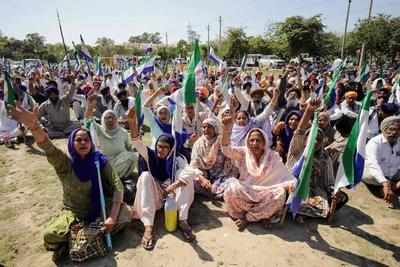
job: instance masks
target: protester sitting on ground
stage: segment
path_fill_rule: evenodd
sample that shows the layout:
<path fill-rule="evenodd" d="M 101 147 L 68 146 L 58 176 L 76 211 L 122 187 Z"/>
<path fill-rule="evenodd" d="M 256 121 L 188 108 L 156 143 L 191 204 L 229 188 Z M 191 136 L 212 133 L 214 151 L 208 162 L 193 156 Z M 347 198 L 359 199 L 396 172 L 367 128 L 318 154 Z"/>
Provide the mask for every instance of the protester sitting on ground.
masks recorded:
<path fill-rule="evenodd" d="M 384 119 L 381 124 L 381 133 L 368 141 L 366 148 L 365 170 L 363 180 L 369 190 L 377 197 L 382 198 L 393 208 L 398 207 L 400 192 L 400 172 L 399 168 L 400 164 L 400 145 L 399 141 L 400 133 L 400 116 L 391 116 Z"/>
<path fill-rule="evenodd" d="M 339 191 L 334 197 L 333 192 L 333 188 L 335 180 L 335 176 L 333 170 L 333 163 L 328 153 L 323 146 L 324 135 L 322 130 L 318 128 L 318 133 L 315 148 L 314 156 L 312 166 L 312 172 L 310 180 L 310 192 L 309 197 L 305 202 L 301 203 L 298 214 L 296 218 L 298 222 L 303 222 L 305 215 L 306 217 L 321 218 L 328 218 L 330 208 L 330 204 L 333 198 L 336 197 L 336 210 L 340 209 L 348 200 L 347 195 L 343 192 Z M 309 124 L 314 112 L 319 108 L 321 101 L 318 99 L 312 99 L 308 104 L 304 114 L 300 121 L 298 126 L 293 135 L 290 145 L 287 158 L 286 166 L 293 172 L 301 157 L 305 148 L 309 131 Z"/>
<path fill-rule="evenodd" d="M 331 144 L 334 140 L 335 132 L 336 132 L 334 128 L 332 126 L 330 121 L 330 117 L 328 112 L 320 112 L 318 116 L 318 124 L 319 128 L 323 131 L 324 137 L 323 143 L 323 147 L 325 147 Z"/>
<path fill-rule="evenodd" d="M 147 147 L 140 139 L 139 132 L 137 126 L 137 120 L 135 111 L 130 108 L 128 116 L 128 121 L 131 131 L 132 143 L 147 165 L 147 169 L 140 174 L 137 184 L 137 190 L 134 203 L 133 218 L 139 219 L 143 222 L 145 229 L 142 241 L 142 245 L 146 250 L 150 250 L 154 248 L 154 237 L 153 228 L 156 211 L 162 207 L 164 198 L 171 193 L 175 195 L 175 199 L 177 204 L 179 217 L 178 228 L 182 233 L 186 241 L 190 242 L 196 239 L 190 226 L 187 221 L 190 207 L 194 199 L 194 188 L 192 179 L 188 177 L 181 177 L 180 172 L 187 164 L 187 160 L 178 153 L 174 153 L 175 145 L 174 139 L 172 135 L 162 134 L 158 137 L 154 149 Z M 175 162 L 176 165 L 175 172 L 173 166 Z"/>
<path fill-rule="evenodd" d="M 231 107 L 231 111 L 235 118 L 235 122 L 233 126 L 231 137 L 231 142 L 233 146 L 243 146 L 245 143 L 245 139 L 249 131 L 254 128 L 259 128 L 264 130 L 267 135 L 269 145 L 272 141 L 271 126 L 270 120 L 270 116 L 276 106 L 279 97 L 279 93 L 278 89 L 275 89 L 271 101 L 268 105 L 263 111 L 263 112 L 255 117 L 251 117 L 248 112 L 242 110 L 236 113 L 237 107 Z M 231 101 L 237 102 L 232 99 Z"/>
<path fill-rule="evenodd" d="M 116 103 L 115 99 L 114 98 L 111 94 L 111 92 L 110 87 L 107 86 L 100 89 L 100 94 L 97 94 L 96 105 L 96 109 L 94 114 L 97 119 L 101 118 L 103 113 L 107 110 L 113 110 Z"/>
<path fill-rule="evenodd" d="M 48 99 L 39 106 L 39 111 L 38 115 L 43 124 L 48 132 L 49 138 L 64 138 L 68 136 L 71 132 L 80 126 L 80 121 L 72 121 L 70 115 L 70 105 L 74 94 L 76 89 L 75 81 L 74 76 L 70 76 L 69 78 L 71 82 L 71 87 L 68 93 L 64 96 L 60 96 L 57 84 L 56 82 L 49 82 L 47 87 L 46 92 Z"/>
<path fill-rule="evenodd" d="M 96 134 L 96 140 L 98 148 L 105 156 L 107 156 L 110 163 L 114 170 L 120 178 L 124 186 L 124 200 L 127 204 L 132 205 L 134 197 L 136 180 L 135 171 L 137 171 L 138 161 L 138 155 L 134 152 L 128 132 L 118 124 L 117 115 L 111 110 L 107 110 L 102 114 L 101 121 L 101 126 L 95 121 L 93 119 L 94 110 L 97 105 L 96 101 L 98 96 L 94 94 L 88 97 L 87 108 L 85 114 L 85 118 L 87 122 L 87 126 L 93 124 Z"/>
<path fill-rule="evenodd" d="M 357 117 L 361 110 L 361 103 L 360 103 L 356 101 L 357 97 L 358 96 L 356 91 L 352 90 L 351 91 L 347 91 L 344 95 L 345 100 L 341 102 L 339 106 L 335 109 L 333 114 L 331 116 L 331 120 L 335 120 L 339 119 L 342 115 L 346 115 L 350 117 L 355 118 Z"/>
<path fill-rule="evenodd" d="M 128 97 L 128 93 L 125 89 L 121 89 L 116 92 L 116 96 L 118 100 L 114 107 L 114 111 L 118 119 L 119 124 L 125 128 L 127 129 L 129 128 L 127 122 L 127 113 L 129 109 L 130 108 L 134 106 L 135 99 L 133 97 L 129 96 Z"/>
<path fill-rule="evenodd" d="M 219 123 L 217 119 L 212 117 L 204 120 L 202 124 L 202 135 L 195 143 L 192 150 L 191 162 L 189 167 L 185 169 L 185 172 L 191 174 L 193 178 L 196 192 L 208 197 L 222 200 L 226 182 L 225 184 L 226 179 L 233 177 L 237 178 L 239 173 L 237 168 L 233 165 L 233 161 L 227 157 L 222 153 L 219 135 L 220 129 Z"/>
<path fill-rule="evenodd" d="M 255 127 L 248 132 L 244 146 L 236 147 L 231 146 L 230 137 L 233 125 L 233 117 L 231 113 L 223 116 L 222 152 L 228 157 L 233 160 L 240 173 L 239 179 L 233 178 L 227 180 L 224 193 L 225 208 L 234 221 L 239 231 L 243 230 L 249 222 L 258 222 L 263 220 L 267 225 L 279 221 L 282 215 L 288 191 L 292 191 L 295 184 L 295 179 L 289 172 L 282 162 L 280 156 L 274 151 L 269 148 L 268 139 L 264 131 Z"/>
<path fill-rule="evenodd" d="M 44 232 L 44 243 L 47 250 L 54 251 L 53 260 L 56 261 L 68 254 L 68 243 L 70 236 L 70 230 L 73 225 L 80 222 L 94 222 L 101 216 L 100 193 L 95 161 L 99 161 L 102 185 L 103 185 L 104 195 L 110 211 L 104 224 L 105 230 L 109 232 L 121 225 L 130 221 L 129 213 L 125 205 L 123 207 L 123 186 L 118 176 L 113 170 L 106 157 L 102 154 L 95 151 L 89 131 L 82 128 L 75 129 L 68 138 L 68 154 L 56 147 L 50 140 L 47 133 L 40 125 L 38 118 L 38 110 L 36 109 L 32 112 L 27 111 L 20 106 L 11 109 L 11 116 L 30 129 L 39 147 L 45 151 L 47 159 L 54 168 L 63 188 L 63 208 L 60 214 L 51 220 Z"/>
<path fill-rule="evenodd" d="M 284 122 L 278 122 L 273 129 L 272 134 L 273 132 L 273 146 L 274 150 L 278 152 L 284 163 L 288 159 L 286 158 L 293 135 L 294 132 L 297 128 L 300 120 L 302 116 L 301 112 L 297 110 L 293 110 L 288 113 Z"/>
<path fill-rule="evenodd" d="M 352 130 L 353 125 L 355 121 L 356 120 L 345 115 L 343 115 L 335 124 L 335 129 L 336 129 L 333 142 L 327 146 L 325 148 L 332 160 L 333 164 L 334 174 L 336 174 L 338 169 L 339 164 L 340 156 L 343 152 L 347 143 L 348 138 Z"/>

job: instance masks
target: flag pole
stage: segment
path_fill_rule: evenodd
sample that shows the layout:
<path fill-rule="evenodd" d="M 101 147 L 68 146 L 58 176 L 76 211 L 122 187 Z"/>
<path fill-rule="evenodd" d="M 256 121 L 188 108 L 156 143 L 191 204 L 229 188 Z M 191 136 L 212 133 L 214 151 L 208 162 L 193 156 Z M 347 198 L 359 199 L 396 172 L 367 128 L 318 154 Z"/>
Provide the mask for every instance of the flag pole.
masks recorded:
<path fill-rule="evenodd" d="M 65 55 L 67 62 L 68 70 L 70 70 L 70 63 L 68 55 L 68 51 L 66 46 L 64 37 L 62 28 L 60 18 L 58 9 L 56 10 L 57 14 L 57 15 L 59 26 L 61 36 L 64 49 Z"/>
<path fill-rule="evenodd" d="M 106 215 L 105 202 L 103 188 L 101 179 L 100 164 L 97 158 L 95 162 L 95 163 L 97 171 L 97 175 L 99 187 L 100 195 L 101 208 L 103 220 L 105 223 L 106 219 Z M 106 243 L 109 250 L 112 250 L 112 242 L 110 233 L 106 232 L 108 233 L 105 233 Z"/>

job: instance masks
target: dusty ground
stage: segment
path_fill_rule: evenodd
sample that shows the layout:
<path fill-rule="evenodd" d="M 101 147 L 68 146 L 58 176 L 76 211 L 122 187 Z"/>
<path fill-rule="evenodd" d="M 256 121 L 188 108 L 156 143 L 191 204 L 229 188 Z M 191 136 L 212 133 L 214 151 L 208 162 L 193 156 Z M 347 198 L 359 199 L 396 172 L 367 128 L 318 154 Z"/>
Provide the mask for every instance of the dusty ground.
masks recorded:
<path fill-rule="evenodd" d="M 146 251 L 139 245 L 143 229 L 139 223 L 134 223 L 127 229 L 114 239 L 115 254 L 105 258 L 91 261 L 81 266 L 245 266 L 400 266 L 400 210 L 389 210 L 383 202 L 375 199 L 362 184 L 355 192 L 349 192 L 351 199 L 349 205 L 339 211 L 330 226 L 322 221 L 310 221 L 303 225 L 299 225 L 287 220 L 283 226 L 268 230 L 256 224 L 241 233 L 236 230 L 232 221 L 226 217 L 220 204 L 202 200 L 196 200 L 191 212 L 190 220 L 197 235 L 198 243 L 191 245 L 183 242 L 179 234 L 168 234 L 163 231 L 161 216 L 157 219 L 157 240 L 155 249 L 151 252 Z M 16 150 L 8 150 L 4 146 L 0 146 L 0 227 L 0 263 L 6 266 L 55 266 L 51 261 L 51 253 L 46 252 L 42 246 L 42 231 L 49 220 L 61 208 L 61 188 L 54 171 L 43 156 L 33 151 L 29 151 L 22 145 Z M 59 146 L 65 147 L 64 141 L 56 141 Z M 63 266 L 74 266 L 67 262 Z"/>

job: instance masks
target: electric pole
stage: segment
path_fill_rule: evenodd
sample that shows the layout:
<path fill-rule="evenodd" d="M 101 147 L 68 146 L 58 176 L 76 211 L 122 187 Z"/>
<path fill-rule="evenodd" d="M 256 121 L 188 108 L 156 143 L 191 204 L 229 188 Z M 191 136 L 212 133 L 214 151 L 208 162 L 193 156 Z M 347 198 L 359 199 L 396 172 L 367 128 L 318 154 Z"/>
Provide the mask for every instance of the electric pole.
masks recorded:
<path fill-rule="evenodd" d="M 223 17 L 219 16 L 219 43 L 221 43 L 222 33 L 222 18 Z"/>
<path fill-rule="evenodd" d="M 165 42 L 167 48 L 168 46 L 168 34 L 169 33 L 165 32 Z"/>
<path fill-rule="evenodd" d="M 341 54 L 341 58 L 343 61 L 344 57 L 344 52 L 346 39 L 348 24 L 350 10 L 351 0 L 348 1 L 347 13 L 345 25 L 345 29 L 342 42 Z"/>
<path fill-rule="evenodd" d="M 365 51 L 365 45 L 366 45 L 364 41 L 362 44 L 361 52 L 360 53 L 359 65 L 360 69 L 363 63 Z M 369 11 L 368 19 L 368 23 L 370 22 L 372 10 L 373 2 L 373 0 L 370 0 Z"/>
<path fill-rule="evenodd" d="M 208 51 L 210 48 L 210 26 L 208 23 L 207 28 L 207 41 Z"/>

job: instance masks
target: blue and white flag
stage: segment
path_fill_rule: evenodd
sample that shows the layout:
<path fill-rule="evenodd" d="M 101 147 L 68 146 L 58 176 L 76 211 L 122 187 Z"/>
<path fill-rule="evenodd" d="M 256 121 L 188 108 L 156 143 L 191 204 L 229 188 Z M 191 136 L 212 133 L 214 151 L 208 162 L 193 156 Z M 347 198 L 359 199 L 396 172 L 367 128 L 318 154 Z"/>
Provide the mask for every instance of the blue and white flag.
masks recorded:
<path fill-rule="evenodd" d="M 80 35 L 81 42 L 80 57 L 84 59 L 88 64 L 88 62 L 92 63 L 94 62 L 92 57 L 86 46 L 82 35 Z"/>
<path fill-rule="evenodd" d="M 155 56 L 147 56 L 149 57 L 145 57 L 145 60 L 144 58 L 143 63 L 136 68 L 137 74 L 140 77 L 152 72 L 154 72 L 155 68 L 154 63 L 155 65 Z"/>

